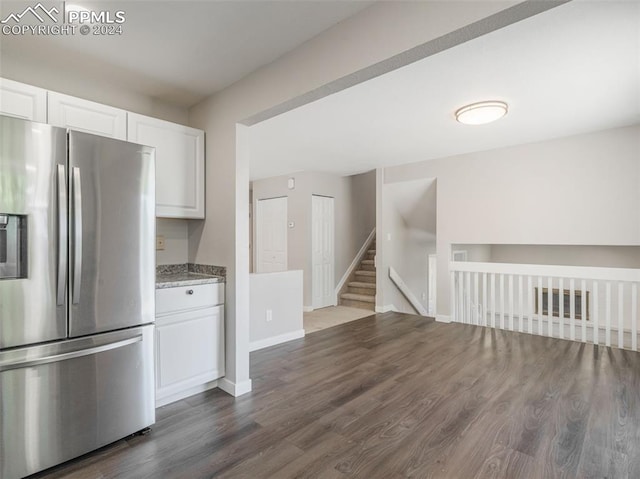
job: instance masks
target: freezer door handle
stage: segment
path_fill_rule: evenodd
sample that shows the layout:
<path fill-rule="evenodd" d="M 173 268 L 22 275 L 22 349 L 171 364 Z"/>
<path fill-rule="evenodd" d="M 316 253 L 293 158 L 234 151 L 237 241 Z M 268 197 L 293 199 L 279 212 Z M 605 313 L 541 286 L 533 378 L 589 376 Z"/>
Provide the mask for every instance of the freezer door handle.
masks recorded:
<path fill-rule="evenodd" d="M 57 305 L 64 305 L 67 277 L 67 246 L 66 242 L 68 234 L 67 215 L 67 200 L 66 177 L 65 166 L 61 164 L 57 164 L 57 197 L 58 203 L 57 207 L 58 215 L 58 260 L 57 283 Z"/>
<path fill-rule="evenodd" d="M 0 372 L 15 369 L 19 369 L 43 365 L 96 354 L 107 351 L 120 348 L 137 343 L 142 341 L 142 333 L 134 337 L 86 349 L 82 349 L 63 353 L 50 355 L 32 359 L 11 361 L 4 363 L 0 363 Z"/>
<path fill-rule="evenodd" d="M 73 200 L 73 275 L 72 304 L 78 304 L 80 299 L 81 280 L 82 270 L 82 200 L 80 167 L 73 167 L 72 172 L 73 190 L 72 188 Z"/>

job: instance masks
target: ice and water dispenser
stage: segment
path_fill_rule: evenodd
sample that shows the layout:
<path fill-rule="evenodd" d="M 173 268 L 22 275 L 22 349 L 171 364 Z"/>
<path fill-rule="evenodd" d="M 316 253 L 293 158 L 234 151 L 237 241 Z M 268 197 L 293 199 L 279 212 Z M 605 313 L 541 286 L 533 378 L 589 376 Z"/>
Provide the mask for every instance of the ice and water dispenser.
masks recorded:
<path fill-rule="evenodd" d="M 28 270 L 27 265 L 27 245 L 26 216 L 22 215 L 8 214 L 0 213 L 0 280 L 24 278 Z"/>

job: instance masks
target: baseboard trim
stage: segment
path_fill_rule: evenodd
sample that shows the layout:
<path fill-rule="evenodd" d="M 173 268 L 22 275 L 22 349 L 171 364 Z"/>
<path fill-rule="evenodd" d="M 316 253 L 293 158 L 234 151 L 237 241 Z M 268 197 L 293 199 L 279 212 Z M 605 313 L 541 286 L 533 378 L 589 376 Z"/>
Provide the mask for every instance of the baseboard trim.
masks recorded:
<path fill-rule="evenodd" d="M 303 306 L 303 312 L 310 312 L 314 311 L 314 308 L 311 306 Z"/>
<path fill-rule="evenodd" d="M 245 394 L 251 392 L 252 388 L 252 383 L 251 379 L 243 381 L 239 383 L 235 383 L 225 378 L 218 379 L 218 388 L 231 395 L 237 397 Z"/>
<path fill-rule="evenodd" d="M 206 391 L 214 388 L 218 387 L 218 380 L 214 380 L 200 385 L 190 387 L 184 390 L 162 398 L 156 400 L 156 408 L 162 407 L 169 404 L 186 398 Z"/>
<path fill-rule="evenodd" d="M 392 311 L 395 311 L 395 307 L 393 304 L 389 304 L 391 305 L 377 306 L 375 308 L 375 312 L 378 313 L 384 313 Z"/>
<path fill-rule="evenodd" d="M 446 315 L 440 315 L 436 314 L 435 319 L 438 322 L 447 323 L 451 323 L 452 321 L 450 316 Z"/>
<path fill-rule="evenodd" d="M 305 329 L 301 329 L 295 331 L 253 342 L 249 343 L 249 351 L 251 352 L 255 351 L 287 342 L 292 340 L 299 339 L 305 336 Z"/>

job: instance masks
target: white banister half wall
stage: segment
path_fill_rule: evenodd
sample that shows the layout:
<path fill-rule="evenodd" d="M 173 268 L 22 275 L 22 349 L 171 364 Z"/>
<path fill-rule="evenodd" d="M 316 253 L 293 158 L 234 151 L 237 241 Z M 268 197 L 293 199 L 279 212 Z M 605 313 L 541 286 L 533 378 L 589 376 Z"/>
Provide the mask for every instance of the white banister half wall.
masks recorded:
<path fill-rule="evenodd" d="M 497 263 L 450 261 L 451 321 L 616 347 L 638 351 L 638 326 L 640 269 Z"/>

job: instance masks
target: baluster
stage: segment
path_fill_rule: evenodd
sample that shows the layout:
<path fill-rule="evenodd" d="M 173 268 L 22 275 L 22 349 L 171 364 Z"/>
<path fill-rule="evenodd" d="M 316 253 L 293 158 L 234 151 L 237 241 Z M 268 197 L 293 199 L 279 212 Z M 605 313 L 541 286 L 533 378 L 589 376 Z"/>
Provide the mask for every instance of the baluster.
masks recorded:
<path fill-rule="evenodd" d="M 464 273 L 459 271 L 458 278 L 458 309 L 460 317 L 460 322 L 465 323 L 466 321 L 464 316 L 465 312 L 463 299 L 464 289 Z"/>
<path fill-rule="evenodd" d="M 474 309 L 473 313 L 474 321 L 475 326 L 480 324 L 478 311 L 479 309 L 479 291 L 478 276 L 479 276 L 477 272 L 475 272 L 474 275 Z"/>
<path fill-rule="evenodd" d="M 513 275 L 509 275 L 509 284 L 508 282 L 509 290 L 509 330 L 514 331 L 514 293 L 513 289 L 514 289 Z"/>
<path fill-rule="evenodd" d="M 524 320 L 523 315 L 524 317 L 524 310 L 523 287 L 523 279 L 522 275 L 518 275 L 518 287 L 519 309 L 519 332 L 523 332 L 524 328 L 524 323 L 523 325 Z"/>
<path fill-rule="evenodd" d="M 564 279 L 559 277 L 559 338 L 564 339 Z"/>
<path fill-rule="evenodd" d="M 464 297 L 466 309 L 466 316 L 465 314 L 467 324 L 472 324 L 471 305 L 471 290 L 470 277 L 471 273 L 466 271 L 465 276 L 465 293 Z"/>
<path fill-rule="evenodd" d="M 542 278 L 538 275 L 538 283 L 537 306 L 538 304 L 537 311 L 538 331 L 538 335 L 543 335 L 543 326 L 542 322 L 543 312 L 543 297 Z"/>
<path fill-rule="evenodd" d="M 589 308 L 588 299 L 587 293 L 586 280 L 581 280 L 581 324 L 582 342 L 587 342 L 587 337 L 586 328 Z"/>
<path fill-rule="evenodd" d="M 500 328 L 505 330 L 505 300 L 504 279 L 504 274 L 500 274 Z"/>
<path fill-rule="evenodd" d="M 637 313 L 637 283 L 632 283 L 631 288 L 631 324 L 632 344 L 632 348 L 634 351 L 638 351 L 637 342 L 637 324 L 638 320 Z"/>
<path fill-rule="evenodd" d="M 623 314 L 624 308 L 623 301 L 624 289 L 624 285 L 621 281 L 618 284 L 618 347 L 622 349 L 624 348 L 624 329 L 623 320 L 624 316 Z"/>
<path fill-rule="evenodd" d="M 548 281 L 548 294 L 547 298 L 548 304 L 548 337 L 554 337 L 553 330 L 553 316 L 554 318 L 553 309 L 553 278 L 549 276 Z"/>
<path fill-rule="evenodd" d="M 533 310 L 534 312 L 533 305 L 533 281 L 531 276 L 527 276 L 527 287 L 528 309 L 528 333 L 531 334 L 533 333 Z"/>
<path fill-rule="evenodd" d="M 611 320 L 612 322 L 611 313 L 611 283 L 607 281 L 606 286 L 606 311 L 605 322 L 606 320 L 605 327 L 605 342 L 606 346 L 611 347 Z"/>
<path fill-rule="evenodd" d="M 496 323 L 495 325 L 496 319 L 496 305 L 495 282 L 495 273 L 491 273 L 490 278 L 491 276 L 491 327 L 495 329 Z"/>
<path fill-rule="evenodd" d="M 487 307 L 488 303 L 487 298 L 487 283 L 488 277 L 487 273 L 483 273 L 482 285 L 483 289 L 482 315 L 483 317 L 483 326 L 487 326 L 488 323 L 487 318 Z"/>
<path fill-rule="evenodd" d="M 570 339 L 575 341 L 575 281 L 572 277 L 570 280 L 570 300 L 569 304 L 570 308 L 570 313 L 569 317 L 570 325 Z"/>
<path fill-rule="evenodd" d="M 597 345 L 599 342 L 599 312 L 598 308 L 599 304 L 598 291 L 598 282 L 593 280 L 593 316 L 594 320 L 593 329 L 593 343 Z"/>

